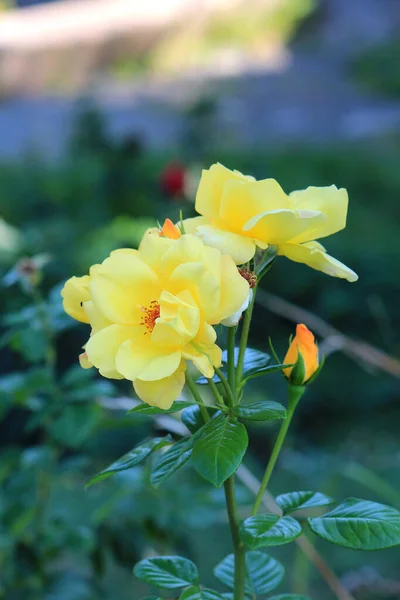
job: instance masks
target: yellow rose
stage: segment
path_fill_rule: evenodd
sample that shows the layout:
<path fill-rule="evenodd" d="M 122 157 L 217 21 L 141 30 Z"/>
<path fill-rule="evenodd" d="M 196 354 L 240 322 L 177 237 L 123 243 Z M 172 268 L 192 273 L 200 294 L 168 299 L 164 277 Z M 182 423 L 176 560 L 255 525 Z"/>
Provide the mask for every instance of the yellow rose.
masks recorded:
<path fill-rule="evenodd" d="M 83 302 L 90 299 L 89 286 L 90 277 L 86 275 L 82 277 L 71 277 L 66 283 L 61 293 L 63 300 L 63 307 L 66 313 L 80 322 L 89 323 L 89 320 L 82 306 Z"/>
<path fill-rule="evenodd" d="M 139 397 L 147 403 L 167 409 L 178 396 L 184 386 L 186 361 L 190 359 L 206 377 L 212 377 L 216 366 L 221 365 L 221 349 L 215 344 L 216 334 L 212 326 L 231 316 L 242 306 L 249 293 L 249 284 L 239 273 L 231 257 L 222 254 L 216 249 L 204 246 L 200 239 L 192 235 L 182 235 L 177 240 L 157 235 L 151 230 L 146 233 L 138 250 L 123 249 L 115 251 L 100 265 L 90 268 L 90 276 L 80 285 L 69 280 L 62 291 L 65 310 L 75 318 L 81 309 L 93 328 L 81 360 L 83 366 L 94 365 L 105 377 L 130 379 Z"/>
<path fill-rule="evenodd" d="M 303 324 L 298 324 L 296 328 L 296 335 L 293 339 L 290 345 L 287 353 L 284 359 L 284 364 L 291 364 L 295 365 L 299 357 L 300 352 L 304 362 L 304 376 L 302 381 L 296 382 L 297 385 L 301 385 L 307 382 L 317 370 L 319 366 L 318 351 L 314 336 L 308 328 Z M 286 377 L 290 380 L 290 379 L 294 366 L 284 369 L 283 371 Z"/>
<path fill-rule="evenodd" d="M 338 189 L 333 185 L 329 187 L 311 187 L 287 195 L 274 179 L 268 179 L 257 181 L 236 171 L 231 171 L 218 163 L 203 171 L 196 198 L 196 211 L 203 216 L 184 220 L 185 231 L 196 234 L 208 245 L 218 248 L 224 253 L 229 253 L 237 264 L 244 264 L 253 257 L 257 247 L 265 249 L 270 245 L 276 246 L 279 254 L 333 276 L 344 278 L 352 282 L 358 279 L 356 273 L 326 253 L 324 247 L 314 240 L 328 236 L 344 228 L 346 224 L 348 197 L 346 189 Z"/>

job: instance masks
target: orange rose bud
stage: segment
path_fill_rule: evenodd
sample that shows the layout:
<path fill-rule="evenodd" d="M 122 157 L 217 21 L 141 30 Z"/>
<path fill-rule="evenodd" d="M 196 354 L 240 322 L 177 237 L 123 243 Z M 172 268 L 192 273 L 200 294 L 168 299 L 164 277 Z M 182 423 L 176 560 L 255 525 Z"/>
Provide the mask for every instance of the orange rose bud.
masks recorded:
<path fill-rule="evenodd" d="M 314 336 L 308 328 L 303 324 L 298 324 L 296 328 L 296 335 L 292 341 L 284 360 L 284 364 L 294 364 L 294 366 L 283 369 L 283 372 L 290 382 L 296 385 L 302 385 L 310 379 L 319 368 L 318 349 Z"/>
<path fill-rule="evenodd" d="M 179 229 L 173 223 L 169 218 L 167 218 L 164 223 L 159 233 L 159 235 L 170 239 L 178 239 L 181 237 L 181 233 Z"/>

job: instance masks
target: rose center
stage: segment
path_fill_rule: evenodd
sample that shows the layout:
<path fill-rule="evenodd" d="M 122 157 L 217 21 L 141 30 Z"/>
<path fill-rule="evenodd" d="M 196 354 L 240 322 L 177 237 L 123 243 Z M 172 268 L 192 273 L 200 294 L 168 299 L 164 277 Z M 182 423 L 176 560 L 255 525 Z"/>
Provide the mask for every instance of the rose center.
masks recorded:
<path fill-rule="evenodd" d="M 148 308 L 142 306 L 141 310 L 144 314 L 141 320 L 141 324 L 148 330 L 144 332 L 144 336 L 152 332 L 155 326 L 157 320 L 160 316 L 160 305 L 156 300 L 152 300 Z"/>

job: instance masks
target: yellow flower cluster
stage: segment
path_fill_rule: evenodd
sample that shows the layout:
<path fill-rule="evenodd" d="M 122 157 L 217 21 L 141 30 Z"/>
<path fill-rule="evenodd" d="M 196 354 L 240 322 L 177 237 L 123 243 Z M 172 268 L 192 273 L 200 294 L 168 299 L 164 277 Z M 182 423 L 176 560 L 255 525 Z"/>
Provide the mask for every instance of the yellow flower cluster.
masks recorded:
<path fill-rule="evenodd" d="M 166 409 L 180 396 L 185 380 L 186 361 L 191 361 L 205 377 L 212 378 L 215 368 L 221 366 L 221 350 L 216 344 L 216 333 L 213 326 L 221 323 L 230 326 L 237 323 L 252 294 L 248 280 L 235 266 L 251 261 L 257 248 L 277 247 L 277 253 L 332 275 L 355 282 L 357 275 L 343 264 L 328 255 L 316 239 L 330 235 L 345 227 L 348 200 L 346 191 L 333 186 L 324 188 L 312 187 L 286 195 L 274 179 L 258 181 L 217 164 L 203 172 L 196 199 L 196 210 L 202 216 L 183 221 L 183 232 L 168 219 L 160 230 L 152 229 L 146 232 L 138 250 L 123 249 L 113 252 L 102 264 L 92 266 L 88 275 L 69 278 L 62 291 L 64 309 L 72 318 L 91 325 L 91 335 L 79 360 L 83 368 L 95 366 L 104 377 L 131 380 L 136 393 L 144 402 Z"/>
<path fill-rule="evenodd" d="M 102 264 L 91 267 L 89 275 L 68 280 L 62 292 L 65 311 L 74 318 L 91 325 L 92 331 L 81 360 L 82 367 L 95 366 L 104 377 L 131 380 L 137 394 L 143 401 L 166 409 L 179 397 L 185 381 L 186 360 L 191 360 L 203 375 L 209 378 L 214 375 L 214 367 L 221 366 L 221 349 L 215 344 L 216 334 L 213 327 L 239 310 L 249 296 L 249 284 L 239 273 L 231 257 L 203 244 L 200 239 L 190 234 L 180 235 L 178 239 L 158 235 L 157 231 L 150 230 L 144 237 L 138 250 L 125 249 L 115 251 Z"/>
<path fill-rule="evenodd" d="M 351 282 L 358 280 L 356 273 L 334 258 L 327 254 L 324 247 L 314 240 L 326 237 L 344 228 L 346 224 L 348 197 L 346 189 L 338 189 L 333 185 L 329 187 L 309 187 L 305 190 L 295 191 L 287 195 L 274 179 L 256 180 L 237 171 L 231 171 L 218 163 L 203 171 L 196 199 L 196 211 L 203 216 L 185 220 L 185 230 L 196 233 L 205 243 L 230 254 L 238 265 L 249 261 L 254 255 L 257 248 L 265 249 L 271 245 L 276 246 L 279 254 L 297 262 L 303 263 L 329 275 L 346 279 Z"/>

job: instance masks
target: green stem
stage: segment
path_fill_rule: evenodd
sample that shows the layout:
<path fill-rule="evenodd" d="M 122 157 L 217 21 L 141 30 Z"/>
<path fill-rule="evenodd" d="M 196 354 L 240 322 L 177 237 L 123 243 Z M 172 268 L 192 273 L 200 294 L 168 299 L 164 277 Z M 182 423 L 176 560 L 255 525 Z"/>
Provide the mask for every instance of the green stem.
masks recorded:
<path fill-rule="evenodd" d="M 205 405 L 202 398 L 197 389 L 194 381 L 188 370 L 186 372 L 186 383 L 191 392 L 192 395 L 195 401 L 198 405 L 202 416 L 206 424 L 210 419 L 207 409 Z"/>
<path fill-rule="evenodd" d="M 31 294 L 42 326 L 43 332 L 47 342 L 46 349 L 46 357 L 45 355 L 46 364 L 53 382 L 55 383 L 56 352 L 54 345 L 54 333 L 52 330 L 44 300 L 40 290 L 37 287 L 33 286 L 31 290 Z"/>
<path fill-rule="evenodd" d="M 235 404 L 235 399 L 232 391 L 228 382 L 228 381 L 223 373 L 219 368 L 215 368 L 216 373 L 220 379 L 223 386 L 225 390 L 228 404 L 230 408 L 233 408 Z"/>
<path fill-rule="evenodd" d="M 236 404 L 236 397 L 235 374 L 235 340 L 236 326 L 228 328 L 227 337 L 227 349 L 228 359 L 227 363 L 228 371 L 228 381 L 234 397 L 235 402 Z"/>
<path fill-rule="evenodd" d="M 217 386 L 213 380 L 214 379 L 209 379 L 207 380 L 210 386 L 210 388 L 215 398 L 217 404 L 222 410 L 226 410 L 226 406 L 224 402 L 223 398 L 218 389 Z"/>
<path fill-rule="evenodd" d="M 253 507 L 251 515 L 254 516 L 257 514 L 264 495 L 268 485 L 273 471 L 281 450 L 288 430 L 297 405 L 305 390 L 305 386 L 296 386 L 289 384 L 289 397 L 287 413 L 287 417 L 282 423 L 277 439 L 268 463 Z"/>
<path fill-rule="evenodd" d="M 238 359 L 236 369 L 236 389 L 239 390 L 242 377 L 244 362 L 245 353 L 247 345 L 251 321 L 253 311 L 254 307 L 257 288 L 257 285 L 253 289 L 253 295 L 250 303 L 244 315 L 240 343 L 239 348 Z"/>
<path fill-rule="evenodd" d="M 234 600 L 244 600 L 246 571 L 245 556 L 245 548 L 240 538 L 239 525 L 239 521 L 237 511 L 235 488 L 235 476 L 233 475 L 225 481 L 224 486 L 226 503 L 234 551 L 235 567 L 234 592 Z"/>

